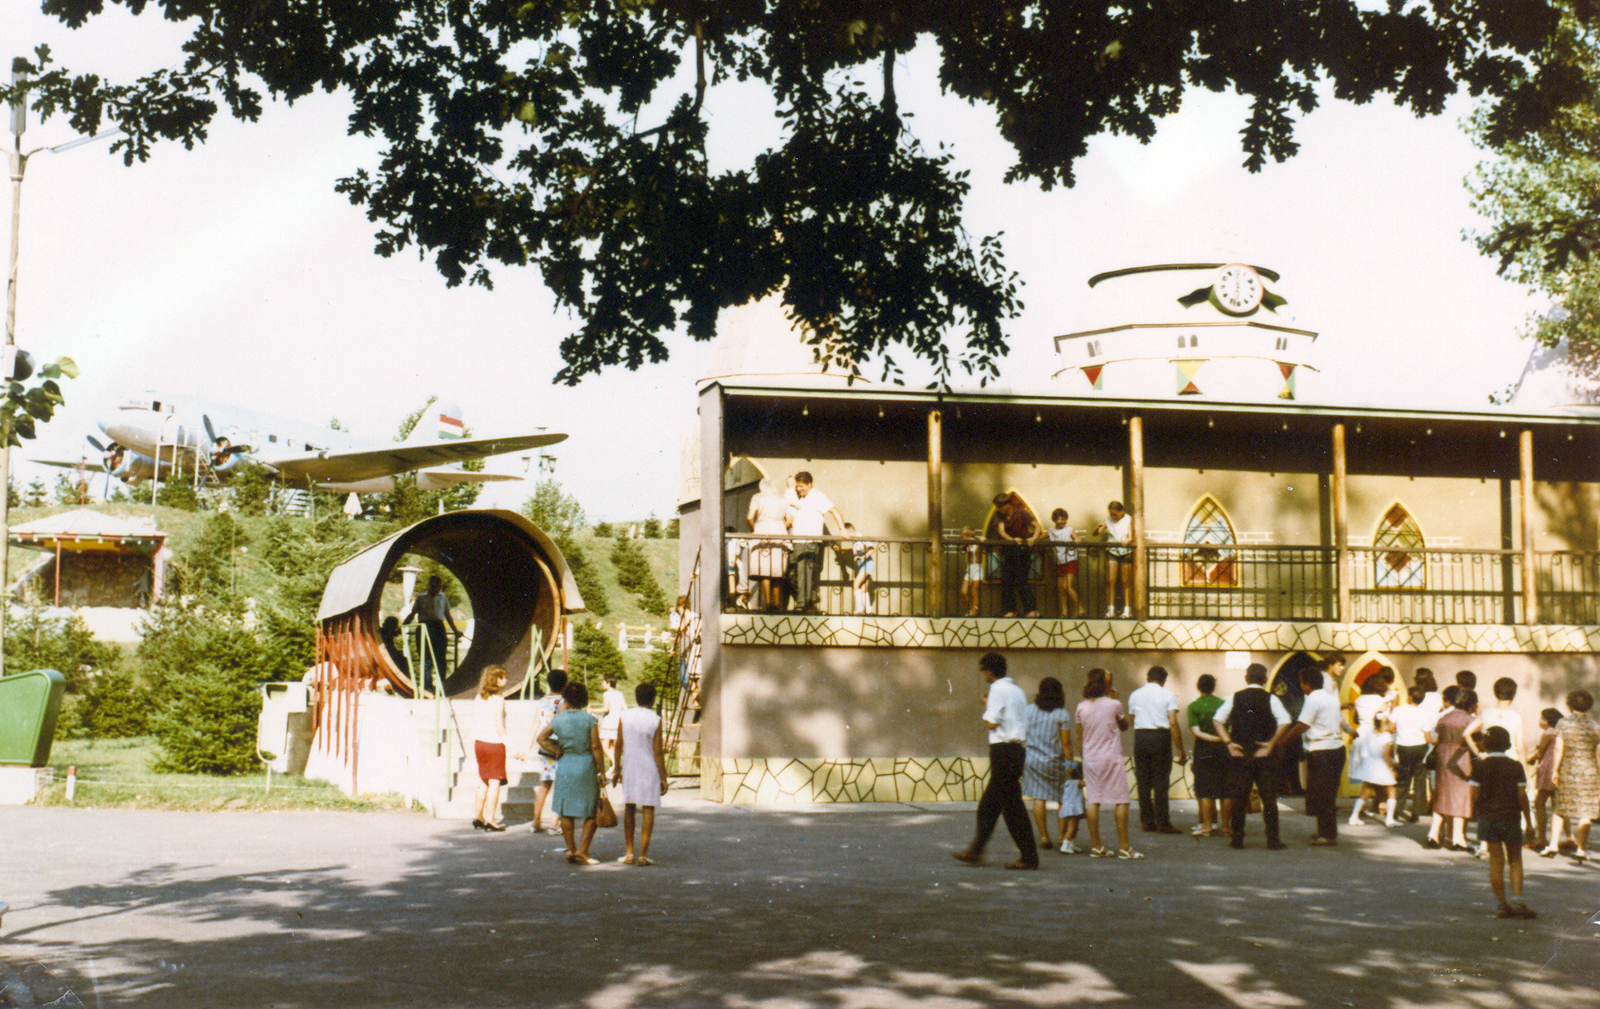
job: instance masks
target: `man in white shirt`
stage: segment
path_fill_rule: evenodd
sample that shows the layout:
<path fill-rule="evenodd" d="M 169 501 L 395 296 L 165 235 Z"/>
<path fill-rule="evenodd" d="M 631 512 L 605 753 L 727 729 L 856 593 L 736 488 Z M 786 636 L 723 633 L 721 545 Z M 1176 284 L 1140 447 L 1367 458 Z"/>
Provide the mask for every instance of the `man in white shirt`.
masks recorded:
<path fill-rule="evenodd" d="M 1224 702 L 1214 717 L 1214 726 L 1230 753 L 1229 792 L 1232 797 L 1231 822 L 1231 847 L 1241 848 L 1252 783 L 1260 794 L 1268 849 L 1279 850 L 1287 847 L 1281 842 L 1277 804 L 1277 782 L 1282 770 L 1272 756 L 1289 729 L 1292 721 L 1280 700 L 1266 691 L 1267 669 L 1259 663 L 1251 663 L 1245 672 L 1246 686 Z"/>
<path fill-rule="evenodd" d="M 1130 693 L 1127 704 L 1135 732 L 1134 751 L 1136 781 L 1142 831 L 1169 834 L 1182 833 L 1170 823 L 1169 804 L 1170 773 L 1175 749 L 1179 766 L 1187 761 L 1179 720 L 1177 698 L 1164 685 L 1169 675 L 1163 667 L 1155 666 L 1147 672 L 1147 683 Z"/>
<path fill-rule="evenodd" d="M 454 623 L 449 601 L 442 589 L 442 579 L 438 576 L 431 576 L 428 581 L 427 590 L 413 599 L 410 611 L 403 622 L 408 623 L 418 619 L 428 635 L 422 651 L 420 665 L 423 675 L 421 683 L 427 683 L 428 671 L 437 667 L 444 672 L 438 675 L 448 675 L 448 653 L 445 626 L 447 625 L 458 641 L 462 633 Z"/>
<path fill-rule="evenodd" d="M 820 542 L 802 537 L 821 537 L 825 532 L 825 525 L 831 525 L 837 535 L 844 525 L 839 509 L 821 492 L 815 489 L 812 473 L 800 470 L 793 476 L 793 485 L 786 494 L 791 522 L 791 531 L 795 536 L 792 554 L 795 574 L 794 597 L 797 611 L 814 613 L 818 611 L 819 591 L 818 577 L 821 552 Z"/>
<path fill-rule="evenodd" d="M 1026 709 L 1027 701 L 1022 689 L 1008 676 L 1006 658 L 991 651 L 980 658 L 979 669 L 989 687 L 983 719 L 987 728 L 990 747 L 990 776 L 977 808 L 975 836 L 967 849 L 951 853 L 958 860 L 975 866 L 983 863 L 983 851 L 1001 815 L 1020 853 L 1019 859 L 1006 865 L 1007 869 L 1038 869 L 1038 853 L 1031 825 L 1021 793 L 1021 780 L 1025 763 Z"/>
<path fill-rule="evenodd" d="M 1301 671 L 1299 680 L 1306 697 L 1298 719 L 1285 737 L 1285 741 L 1304 735 L 1307 754 L 1306 806 L 1309 813 L 1317 818 L 1317 830 L 1309 842 L 1317 847 L 1337 845 L 1337 793 L 1346 758 L 1342 733 L 1347 728 L 1337 693 L 1337 685 L 1345 669 L 1345 658 L 1337 653 L 1324 660 L 1321 669 L 1309 667 Z"/>

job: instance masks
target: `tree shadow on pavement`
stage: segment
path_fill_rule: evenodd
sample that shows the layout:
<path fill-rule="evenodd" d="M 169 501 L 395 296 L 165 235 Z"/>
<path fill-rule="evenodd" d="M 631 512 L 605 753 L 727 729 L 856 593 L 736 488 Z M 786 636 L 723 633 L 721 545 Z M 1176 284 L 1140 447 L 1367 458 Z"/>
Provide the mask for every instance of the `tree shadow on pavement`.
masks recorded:
<path fill-rule="evenodd" d="M 523 1006 L 621 1009 L 672 1006 L 730 1009 L 921 1009 L 1134 1004 L 1154 1006 L 1562 1007 L 1600 1004 L 1600 967 L 1589 919 L 1600 902 L 1600 872 L 1531 859 L 1529 899 L 1542 913 L 1536 922 L 1494 919 L 1482 862 L 1425 852 L 1397 834 L 1347 837 L 1339 849 L 1264 851 L 1258 833 L 1244 852 L 1184 837 L 1139 837 L 1146 861 L 1126 862 L 1047 853 L 1040 872 L 1004 872 L 1012 848 L 1002 827 L 990 845 L 991 866 L 971 869 L 948 857 L 972 830 L 970 810 L 897 806 L 845 811 L 760 810 L 692 804 L 661 811 L 652 867 L 567 865 L 559 838 L 526 834 L 483 835 L 463 826 L 382 814 L 330 814 L 300 819 L 303 826 L 349 833 L 298 839 L 293 858 L 257 842 L 223 852 L 202 843 L 144 867 L 42 888 L 26 906 L 14 898 L 0 961 L 45 963 L 90 1006 Z M 614 859 L 622 848 L 618 831 L 605 831 L 594 853 Z M 207 823 L 207 814 L 143 813 Z M 71 829 L 69 809 L 55 828 Z"/>

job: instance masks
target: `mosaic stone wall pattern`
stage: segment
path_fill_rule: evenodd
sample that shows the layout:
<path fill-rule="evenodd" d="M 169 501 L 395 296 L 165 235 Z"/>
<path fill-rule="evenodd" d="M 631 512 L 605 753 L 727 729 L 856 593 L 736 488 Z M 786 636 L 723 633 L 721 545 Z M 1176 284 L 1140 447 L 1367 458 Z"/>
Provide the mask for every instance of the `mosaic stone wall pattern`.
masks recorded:
<path fill-rule="evenodd" d="M 1464 624 L 1362 624 L 1259 622 L 880 617 L 725 614 L 721 618 L 721 641 L 726 645 L 875 648 L 1095 650 L 1177 650 L 1279 652 L 1349 652 L 1530 654 L 1535 653 L 1582 654 L 1600 652 L 1600 626 Z"/>
<path fill-rule="evenodd" d="M 803 759 L 708 759 L 703 762 L 701 797 L 730 804 L 801 804 L 843 802 L 889 802 L 912 803 L 979 800 L 988 772 L 989 758 L 946 757 L 942 758 L 884 758 L 851 760 Z M 1188 772 L 1174 765 L 1169 797 L 1176 800 L 1193 798 Z M 1133 761 L 1124 759 L 1131 795 L 1134 790 Z"/>

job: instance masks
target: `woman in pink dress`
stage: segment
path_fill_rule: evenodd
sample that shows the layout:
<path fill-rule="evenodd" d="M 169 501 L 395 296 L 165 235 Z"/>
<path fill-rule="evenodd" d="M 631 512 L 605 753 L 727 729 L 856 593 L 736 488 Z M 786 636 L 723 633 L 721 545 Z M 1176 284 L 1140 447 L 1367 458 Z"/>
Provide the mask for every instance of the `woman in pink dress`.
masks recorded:
<path fill-rule="evenodd" d="M 1110 680 L 1110 673 L 1101 667 L 1089 670 L 1083 692 L 1084 700 L 1077 706 L 1075 716 L 1080 732 L 1080 752 L 1083 768 L 1086 814 L 1093 857 L 1116 857 L 1124 859 L 1143 859 L 1143 855 L 1131 849 L 1128 836 L 1128 820 L 1130 796 L 1120 734 L 1128 729 L 1131 723 Z M 1119 848 L 1114 852 L 1102 846 L 1099 827 L 1099 807 L 1101 803 L 1114 803 Z"/>
<path fill-rule="evenodd" d="M 1474 690 L 1461 689 L 1456 696 L 1453 707 L 1440 716 L 1433 735 L 1436 755 L 1436 784 L 1432 821 L 1425 847 L 1432 849 L 1446 847 L 1452 850 L 1468 850 L 1465 838 L 1465 823 L 1472 815 L 1471 783 L 1472 773 L 1465 731 L 1476 713 L 1479 701 Z M 1442 841 L 1442 831 L 1446 820 L 1454 820 L 1450 842 Z"/>

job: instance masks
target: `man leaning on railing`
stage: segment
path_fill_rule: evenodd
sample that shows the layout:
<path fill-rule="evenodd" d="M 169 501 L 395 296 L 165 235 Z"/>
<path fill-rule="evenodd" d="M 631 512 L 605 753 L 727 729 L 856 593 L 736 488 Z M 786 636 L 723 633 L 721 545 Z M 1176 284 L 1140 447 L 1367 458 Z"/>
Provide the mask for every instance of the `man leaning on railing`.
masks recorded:
<path fill-rule="evenodd" d="M 791 521 L 791 531 L 796 537 L 793 548 L 795 607 L 799 613 L 819 613 L 819 569 L 822 543 L 816 539 L 803 539 L 799 537 L 822 537 L 825 532 L 825 524 L 830 524 L 836 533 L 842 532 L 844 524 L 840 511 L 826 495 L 815 489 L 812 474 L 807 471 L 798 471 L 792 478 L 786 495 Z"/>

